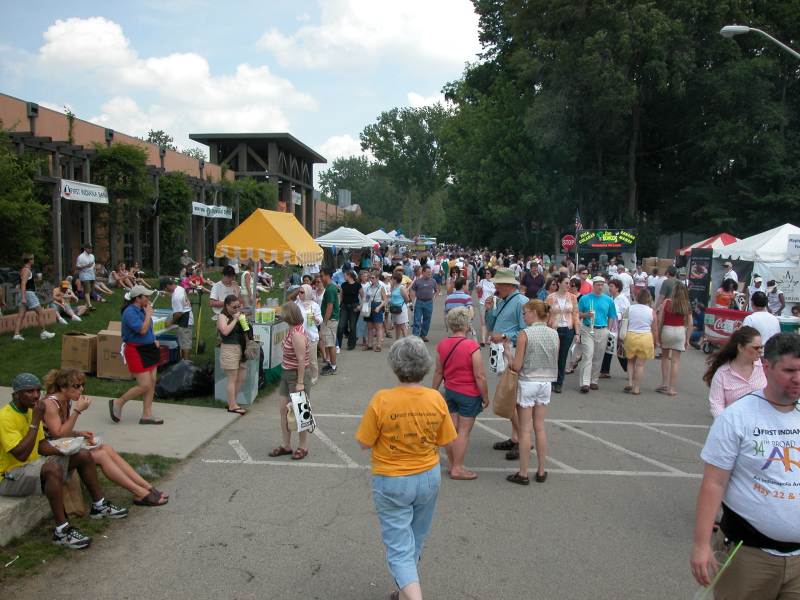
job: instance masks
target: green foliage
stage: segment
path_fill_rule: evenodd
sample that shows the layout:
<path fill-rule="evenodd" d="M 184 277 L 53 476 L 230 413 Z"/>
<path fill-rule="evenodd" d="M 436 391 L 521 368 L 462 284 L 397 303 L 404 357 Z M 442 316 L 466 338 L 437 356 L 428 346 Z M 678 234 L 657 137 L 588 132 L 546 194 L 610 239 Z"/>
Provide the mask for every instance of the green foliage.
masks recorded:
<path fill-rule="evenodd" d="M 160 177 L 159 184 L 159 192 L 158 211 L 160 216 L 161 244 L 161 260 L 163 272 L 177 274 L 180 270 L 179 259 L 183 248 L 187 247 L 189 219 L 193 194 L 184 174 L 179 172 L 171 172 Z"/>
<path fill-rule="evenodd" d="M 202 148 L 197 147 L 182 149 L 181 153 L 196 159 L 208 161 L 208 156 L 206 151 Z"/>
<path fill-rule="evenodd" d="M 178 149 L 174 142 L 174 138 L 168 134 L 163 130 L 154 130 L 150 129 L 144 141 L 152 143 L 169 150 L 177 151 Z"/>
<path fill-rule="evenodd" d="M 346 212 L 342 218 L 328 221 L 326 225 L 326 230 L 320 233 L 320 235 L 336 229 L 342 226 L 356 229 L 362 233 L 367 234 L 380 228 L 386 225 L 382 218 L 363 213 L 358 214 Z"/>
<path fill-rule="evenodd" d="M 235 198 L 237 191 L 239 196 L 239 203 L 240 221 L 244 220 L 254 211 L 259 208 L 270 210 L 274 210 L 277 208 L 278 196 L 278 188 L 276 184 L 271 182 L 260 182 L 250 178 L 246 178 L 237 180 L 230 185 L 229 192 L 226 192 L 226 198 Z M 225 203 L 234 207 L 233 201 L 229 200 Z"/>
<path fill-rule="evenodd" d="M 333 202 L 338 202 L 338 189 L 346 189 L 351 191 L 354 202 L 361 203 L 364 188 L 368 183 L 373 175 L 373 170 L 367 158 L 363 156 L 353 156 L 346 158 L 342 157 L 334 160 L 330 167 L 319 176 L 320 188 L 323 195 Z"/>
<path fill-rule="evenodd" d="M 0 213 L 7 224 L 0 239 L 0 265 L 18 265 L 22 252 L 32 252 L 38 255 L 43 255 L 45 239 L 41 232 L 46 227 L 49 211 L 47 205 L 40 202 L 37 196 L 33 180 L 36 170 L 36 157 L 17 155 L 7 135 L 0 128 Z"/>
<path fill-rule="evenodd" d="M 110 201 L 112 206 L 117 206 L 123 201 L 130 207 L 139 208 L 144 206 L 152 194 L 151 188 L 147 177 L 146 164 L 147 155 L 145 150 L 139 146 L 127 144 L 114 144 L 109 147 L 95 145 L 96 154 L 92 158 L 92 181 L 107 187 Z"/>

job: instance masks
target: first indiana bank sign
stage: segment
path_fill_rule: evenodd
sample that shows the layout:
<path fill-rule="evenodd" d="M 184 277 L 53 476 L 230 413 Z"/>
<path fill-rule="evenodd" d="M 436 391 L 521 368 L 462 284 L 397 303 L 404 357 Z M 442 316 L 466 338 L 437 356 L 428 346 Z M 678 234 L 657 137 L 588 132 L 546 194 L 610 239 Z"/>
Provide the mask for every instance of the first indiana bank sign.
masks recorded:
<path fill-rule="evenodd" d="M 101 204 L 109 204 L 107 189 L 103 186 L 70 180 L 60 179 L 60 197 L 67 200 L 80 201 Z"/>

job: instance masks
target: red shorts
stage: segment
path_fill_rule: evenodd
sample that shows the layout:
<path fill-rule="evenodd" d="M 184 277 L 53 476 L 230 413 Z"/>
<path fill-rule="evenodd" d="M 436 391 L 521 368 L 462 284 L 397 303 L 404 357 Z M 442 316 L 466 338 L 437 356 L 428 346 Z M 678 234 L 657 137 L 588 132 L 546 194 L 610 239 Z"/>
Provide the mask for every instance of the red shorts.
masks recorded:
<path fill-rule="evenodd" d="M 129 371 L 133 374 L 148 372 L 156 369 L 160 358 L 158 350 L 154 344 L 142 344 L 125 343 L 124 355 L 127 365 Z M 156 350 L 154 359 L 152 349 Z"/>

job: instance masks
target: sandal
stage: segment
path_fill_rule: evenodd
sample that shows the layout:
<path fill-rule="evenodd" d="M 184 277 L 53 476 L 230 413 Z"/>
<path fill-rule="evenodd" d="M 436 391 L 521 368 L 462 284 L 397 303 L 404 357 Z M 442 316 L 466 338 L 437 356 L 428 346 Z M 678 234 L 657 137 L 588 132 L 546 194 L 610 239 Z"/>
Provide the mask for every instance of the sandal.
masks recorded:
<path fill-rule="evenodd" d="M 121 420 L 121 414 L 117 412 L 114 403 L 114 399 L 109 399 L 109 404 L 108 402 L 110 415 L 111 420 L 115 423 L 119 423 Z"/>
<path fill-rule="evenodd" d="M 382 351 L 381 347 L 377 347 L 373 350 L 376 352 L 380 352 Z"/>
<path fill-rule="evenodd" d="M 161 491 L 154 487 L 150 487 L 150 491 L 155 493 L 162 497 L 168 499 L 170 495 L 166 493 Z"/>
<path fill-rule="evenodd" d="M 518 443 L 510 439 L 508 439 L 501 442 L 497 442 L 493 444 L 493 449 L 498 450 L 511 450 L 518 446 Z"/>
<path fill-rule="evenodd" d="M 298 448 L 295 451 L 292 455 L 292 460 L 301 460 L 305 458 L 308 454 L 308 450 L 303 448 Z"/>
<path fill-rule="evenodd" d="M 626 393 L 630 393 L 632 390 L 632 386 L 628 385 L 627 384 L 624 388 L 624 392 Z"/>
<path fill-rule="evenodd" d="M 235 413 L 240 415 L 244 415 L 247 414 L 247 410 L 242 407 L 238 407 L 234 409 L 229 408 L 228 407 L 227 412 L 231 413 Z"/>
<path fill-rule="evenodd" d="M 293 453 L 292 448 L 285 448 L 282 446 L 278 447 L 269 452 L 268 456 L 273 457 L 277 457 L 287 455 L 292 455 Z"/>
<path fill-rule="evenodd" d="M 133 504 L 140 506 L 156 507 L 165 505 L 169 500 L 162 498 L 161 494 L 156 492 L 155 490 L 151 489 L 147 495 L 140 499 L 134 499 Z"/>
<path fill-rule="evenodd" d="M 165 421 L 161 418 L 150 416 L 152 417 L 144 417 L 140 418 L 139 423 L 141 425 L 163 425 Z"/>
<path fill-rule="evenodd" d="M 548 473 L 546 470 L 544 473 L 540 475 L 540 474 L 536 473 L 535 477 L 535 481 L 539 483 L 542 483 L 546 481 Z"/>
<path fill-rule="evenodd" d="M 505 458 L 507 460 L 518 460 L 519 458 L 519 450 L 518 445 L 517 447 L 507 452 L 506 451 Z"/>
<path fill-rule="evenodd" d="M 464 475 L 453 475 L 448 472 L 450 480 L 462 480 L 469 481 L 474 480 L 478 478 L 478 474 L 476 473 L 467 471 Z"/>
<path fill-rule="evenodd" d="M 513 474 L 506 477 L 507 481 L 521 485 L 525 485 L 525 486 L 529 485 L 530 481 L 528 477 L 524 477 L 517 472 Z"/>

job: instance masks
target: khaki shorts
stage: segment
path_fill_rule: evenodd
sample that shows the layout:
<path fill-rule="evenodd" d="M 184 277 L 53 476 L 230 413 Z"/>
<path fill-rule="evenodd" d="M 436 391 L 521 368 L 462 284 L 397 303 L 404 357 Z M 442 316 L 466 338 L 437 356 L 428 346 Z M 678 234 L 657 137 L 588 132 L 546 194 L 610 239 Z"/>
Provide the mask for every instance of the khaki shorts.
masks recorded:
<path fill-rule="evenodd" d="M 279 386 L 279 395 L 283 397 L 288 397 L 292 393 L 296 392 L 296 386 L 298 382 L 298 373 L 296 369 L 292 369 L 288 370 L 282 370 Z M 310 370 L 307 366 L 304 373 L 304 385 L 306 396 L 310 398 L 311 378 Z"/>
<path fill-rule="evenodd" d="M 728 600 L 747 600 L 761 598 L 792 598 L 800 596 L 800 556 L 775 556 L 760 549 L 742 545 L 739 549 L 734 558 L 715 586 L 714 598 Z M 735 544 L 724 545 L 724 535 L 719 531 L 714 535 L 713 548 L 721 565 L 727 559 L 729 552 L 733 550 Z"/>
<path fill-rule="evenodd" d="M 237 344 L 220 344 L 220 366 L 222 370 L 227 371 L 237 370 L 245 367 L 241 346 Z"/>
<path fill-rule="evenodd" d="M 191 349 L 193 333 L 191 327 L 177 327 L 177 339 L 179 346 L 181 350 L 187 350 Z"/>
<path fill-rule="evenodd" d="M 320 337 L 325 348 L 334 347 L 336 344 L 336 340 L 338 325 L 338 320 L 329 320 L 320 327 Z"/>
<path fill-rule="evenodd" d="M 60 466 L 62 471 L 63 482 L 66 483 L 69 473 L 69 456 L 55 455 L 39 458 L 32 462 L 6 472 L 0 483 L 0 496 L 24 497 L 43 493 L 41 477 L 41 470 L 46 463 L 54 463 Z"/>

